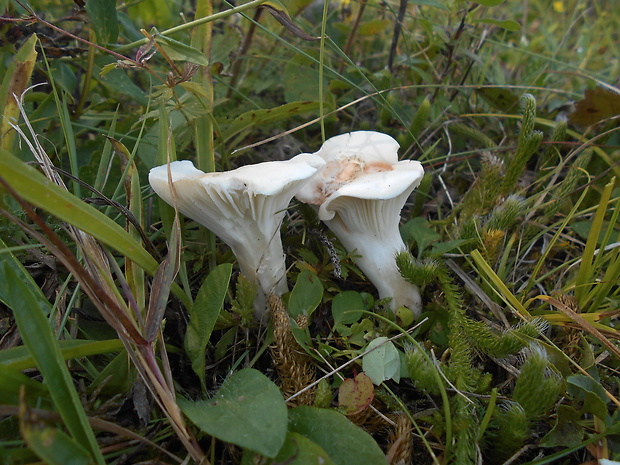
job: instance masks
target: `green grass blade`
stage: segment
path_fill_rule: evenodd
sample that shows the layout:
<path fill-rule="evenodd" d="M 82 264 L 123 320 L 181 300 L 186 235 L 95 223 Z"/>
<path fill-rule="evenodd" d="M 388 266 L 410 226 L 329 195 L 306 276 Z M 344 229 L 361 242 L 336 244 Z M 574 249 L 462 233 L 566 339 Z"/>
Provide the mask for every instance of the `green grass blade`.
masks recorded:
<path fill-rule="evenodd" d="M 574 204 L 571 210 L 561 222 L 557 228 L 555 233 L 547 246 L 538 260 L 531 274 L 527 285 L 524 290 L 524 295 L 528 293 L 538 282 L 544 278 L 538 278 L 538 274 L 547 262 L 547 258 L 564 232 L 570 220 L 574 217 L 589 191 L 585 188 L 578 200 Z"/>
<path fill-rule="evenodd" d="M 595 270 L 593 263 L 595 252 L 602 229 L 604 220 L 608 209 L 609 203 L 615 182 L 615 177 L 605 187 L 601 195 L 600 201 L 593 220 L 584 251 L 575 283 L 575 297 L 582 307 L 585 303 L 585 297 L 593 284 L 592 281 Z"/>
<path fill-rule="evenodd" d="M 584 311 L 589 312 L 595 312 L 599 310 L 601 305 L 605 298 L 612 296 L 612 290 L 620 281 L 620 248 L 616 248 L 615 251 L 610 252 L 613 257 L 608 264 L 604 275 L 600 283 L 596 284 L 586 298 L 586 303 L 587 307 L 583 308 Z"/>
<path fill-rule="evenodd" d="M 123 351 L 124 347 L 122 343 L 119 339 L 112 339 L 108 340 L 97 341 L 81 340 L 70 340 L 58 341 L 61 356 L 64 360 L 68 360 L 85 357 L 89 356 Z M 26 346 L 19 346 L 0 351 L 0 365 L 10 369 L 21 370 L 31 369 L 36 367 L 37 363 L 29 351 Z M 2 291 L 0 293 L 0 300 L 4 300 Z"/>
<path fill-rule="evenodd" d="M 478 274 L 487 278 L 492 284 L 494 289 L 506 303 L 514 308 L 516 312 L 520 314 L 521 317 L 527 320 L 531 320 L 531 316 L 524 306 L 508 288 L 506 285 L 494 271 L 491 266 L 487 263 L 478 250 L 473 250 L 471 256 L 478 268 Z"/>
<path fill-rule="evenodd" d="M 60 122 L 60 126 L 64 136 L 71 172 L 74 176 L 79 177 L 79 165 L 77 152 L 76 139 L 71 118 L 69 111 L 67 102 L 65 99 L 64 91 L 58 89 L 53 78 L 49 80 L 56 105 Z M 73 182 L 73 191 L 76 196 L 81 197 L 81 189 L 79 183 Z M 43 56 L 49 76 L 53 76 L 47 57 L 44 54 Z"/>
<path fill-rule="evenodd" d="M 0 281 L 11 284 L 4 286 L 4 296 L 8 305 L 13 311 L 18 328 L 25 345 L 29 350 L 36 361 L 48 387 L 57 409 L 63 419 L 68 430 L 79 446 L 85 448 L 89 453 L 91 460 L 98 464 L 105 464 L 104 460 L 77 393 L 68 369 L 65 364 L 56 339 L 46 317 L 49 312 L 49 308 L 44 308 L 43 304 L 6 261 L 0 268 Z"/>
<path fill-rule="evenodd" d="M 191 361 L 193 369 L 200 379 L 202 387 L 206 389 L 205 372 L 205 351 L 224 301 L 232 273 L 232 266 L 229 262 L 218 266 L 207 276 L 195 299 L 185 337 L 185 346 L 187 354 Z"/>
<path fill-rule="evenodd" d="M 21 421 L 21 431 L 28 445 L 35 453 L 49 465 L 90 465 L 92 462 L 88 450 L 58 429 L 48 426 L 41 426 L 34 414 L 31 419 L 29 414 L 25 414 L 26 419 Z"/>

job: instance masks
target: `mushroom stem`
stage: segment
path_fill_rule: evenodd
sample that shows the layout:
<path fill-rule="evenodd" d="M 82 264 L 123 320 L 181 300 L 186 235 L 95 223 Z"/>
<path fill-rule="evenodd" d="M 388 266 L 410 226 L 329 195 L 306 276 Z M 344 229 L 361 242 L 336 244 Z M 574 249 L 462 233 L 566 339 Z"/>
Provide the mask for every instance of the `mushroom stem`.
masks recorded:
<path fill-rule="evenodd" d="M 241 241 L 230 239 L 228 243 L 237 260 L 241 273 L 252 282 L 256 283 L 258 287 L 255 302 L 257 317 L 261 317 L 267 306 L 268 295 L 272 293 L 281 296 L 288 291 L 286 275 L 285 257 L 279 231 L 281 221 L 271 237 L 266 236 L 254 226 L 247 232 L 257 241 Z"/>
<path fill-rule="evenodd" d="M 393 311 L 402 306 L 409 308 L 417 317 L 421 312 L 422 304 L 419 289 L 401 276 L 396 264 L 396 254 L 408 251 L 399 233 L 400 208 L 410 193 L 406 192 L 401 195 L 402 201 L 395 199 L 390 203 L 381 200 L 355 199 L 348 198 L 347 207 L 341 209 L 337 198 L 329 208 L 336 213 L 332 220 L 323 220 L 348 251 L 352 253 L 354 262 L 378 290 L 380 298 L 392 298 L 390 305 Z M 366 222 L 359 221 L 370 218 L 372 221 Z"/>

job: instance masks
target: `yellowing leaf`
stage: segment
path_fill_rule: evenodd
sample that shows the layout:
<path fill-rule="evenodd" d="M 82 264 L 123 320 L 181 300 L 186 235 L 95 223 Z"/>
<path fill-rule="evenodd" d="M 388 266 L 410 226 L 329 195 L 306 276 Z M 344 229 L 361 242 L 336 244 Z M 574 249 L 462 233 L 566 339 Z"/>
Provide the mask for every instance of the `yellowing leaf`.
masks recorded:
<path fill-rule="evenodd" d="M 348 415 L 354 415 L 366 409 L 373 401 L 375 392 L 373 382 L 365 373 L 361 372 L 356 375 L 354 379 L 346 378 L 339 388 L 338 397 L 338 401 L 339 407 L 343 408 Z"/>
<path fill-rule="evenodd" d="M 384 31 L 388 30 L 391 23 L 390 20 L 372 20 L 360 26 L 358 31 L 361 36 L 374 35 L 378 34 Z"/>
<path fill-rule="evenodd" d="M 0 116 L 0 128 L 1 146 L 5 149 L 10 150 L 13 148 L 13 144 L 15 133 L 11 127 L 11 123 L 16 124 L 19 117 L 19 109 L 15 97 L 19 98 L 28 86 L 34 67 L 37 55 L 35 48 L 37 37 L 34 33 L 22 46 L 14 56 L 5 73 L 0 88 L 0 106 L 2 113 Z"/>

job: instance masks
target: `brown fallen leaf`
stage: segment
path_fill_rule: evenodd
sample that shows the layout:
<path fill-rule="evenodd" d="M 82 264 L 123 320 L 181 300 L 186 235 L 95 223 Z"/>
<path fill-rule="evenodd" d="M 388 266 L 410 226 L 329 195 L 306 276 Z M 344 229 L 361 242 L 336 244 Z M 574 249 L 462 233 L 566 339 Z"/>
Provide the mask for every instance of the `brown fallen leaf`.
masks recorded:
<path fill-rule="evenodd" d="M 347 415 L 354 415 L 366 409 L 373 401 L 375 392 L 373 383 L 365 373 L 360 372 L 352 379 L 348 378 L 344 380 L 339 389 L 338 398 L 338 405 L 345 410 Z"/>
<path fill-rule="evenodd" d="M 584 98 L 576 103 L 575 109 L 569 116 L 570 122 L 579 126 L 586 127 L 612 117 L 620 115 L 620 93 L 611 90 L 603 87 L 597 87 L 593 89 L 586 90 Z"/>

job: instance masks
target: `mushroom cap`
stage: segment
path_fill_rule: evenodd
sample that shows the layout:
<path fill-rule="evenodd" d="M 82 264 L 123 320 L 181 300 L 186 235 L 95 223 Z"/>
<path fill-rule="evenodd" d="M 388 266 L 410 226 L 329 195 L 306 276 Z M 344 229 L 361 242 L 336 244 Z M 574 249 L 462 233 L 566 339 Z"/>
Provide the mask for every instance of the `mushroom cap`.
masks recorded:
<path fill-rule="evenodd" d="M 307 179 L 325 164 L 321 159 L 309 154 L 304 154 L 287 161 L 274 161 L 242 166 L 232 171 L 205 173 L 194 166 L 190 160 L 174 161 L 169 164 L 172 181 L 177 189 L 187 189 L 193 183 L 198 181 L 199 184 L 210 184 L 222 191 L 244 190 L 253 195 L 273 195 L 285 189 L 290 183 Z M 172 197 L 169 193 L 168 182 L 168 165 L 163 165 L 150 169 L 149 181 L 155 192 L 167 202 L 172 204 Z"/>
<path fill-rule="evenodd" d="M 327 162 L 339 159 L 346 157 L 357 156 L 368 162 L 372 162 L 385 163 L 391 165 L 398 162 L 398 155 L 399 143 L 393 138 L 386 134 L 374 131 L 356 131 L 332 137 L 324 142 L 319 151 L 315 153 Z"/>
<path fill-rule="evenodd" d="M 409 160 L 398 161 L 398 142 L 389 135 L 372 131 L 358 131 L 333 137 L 326 141 L 316 154 L 326 161 L 325 167 L 295 195 L 301 201 L 319 206 L 319 218 L 324 221 L 331 220 L 335 214 L 335 210 L 347 198 L 374 200 L 385 200 L 403 197 L 403 203 L 409 195 L 419 184 L 424 174 L 423 166 L 417 161 Z"/>
<path fill-rule="evenodd" d="M 308 155 L 285 161 L 275 161 L 243 166 L 234 170 L 223 172 L 205 173 L 195 168 L 191 161 L 176 161 L 152 169 L 149 174 L 149 181 L 153 189 L 163 200 L 172 205 L 176 204 L 180 212 L 193 219 L 214 232 L 227 243 L 227 235 L 235 232 L 229 230 L 231 221 L 242 229 L 250 217 L 260 222 L 259 229 L 266 227 L 272 232 L 280 226 L 268 227 L 274 221 L 273 216 L 284 216 L 283 211 L 299 187 L 312 176 L 325 164 L 319 157 Z M 168 165 L 175 194 L 168 183 Z"/>

